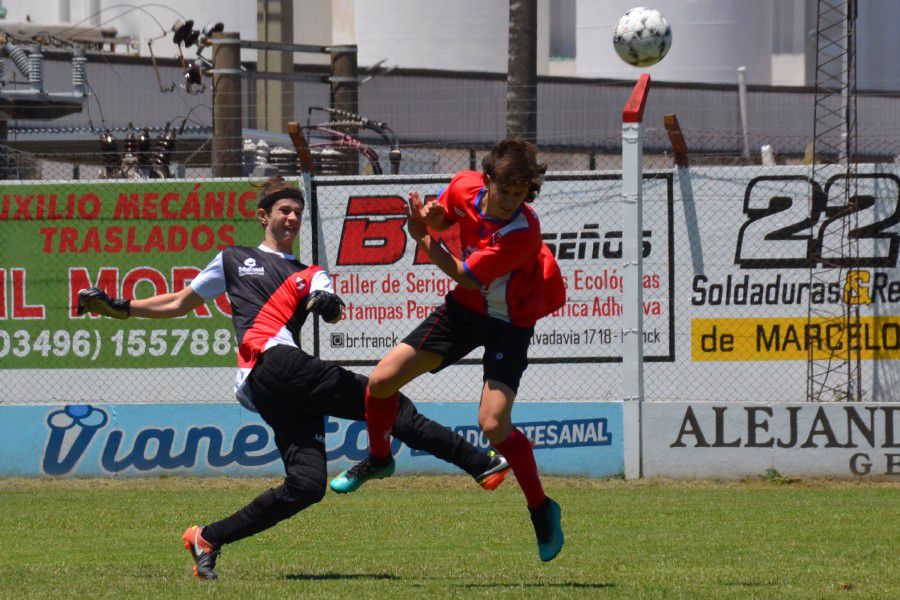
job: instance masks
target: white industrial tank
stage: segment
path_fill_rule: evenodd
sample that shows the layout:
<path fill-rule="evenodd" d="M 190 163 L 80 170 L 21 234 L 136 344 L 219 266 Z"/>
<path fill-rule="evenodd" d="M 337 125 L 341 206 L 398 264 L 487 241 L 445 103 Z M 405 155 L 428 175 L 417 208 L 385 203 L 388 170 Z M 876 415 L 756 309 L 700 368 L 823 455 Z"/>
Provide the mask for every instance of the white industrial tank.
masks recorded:
<path fill-rule="evenodd" d="M 748 83 L 771 84 L 773 0 L 585 0 L 577 0 L 577 14 L 576 75 L 594 77 L 636 79 L 642 72 L 649 72 L 654 79 L 665 81 L 715 83 L 736 83 L 736 67 L 746 66 Z M 664 60 L 651 68 L 635 68 L 623 62 L 614 51 L 612 41 L 615 24 L 627 10 L 640 5 L 660 10 L 671 26 L 673 33 L 672 46 Z"/>
<path fill-rule="evenodd" d="M 894 28 L 900 26 L 900 3 L 896 0 L 868 0 L 858 3 L 857 21 L 857 85 L 859 90 L 884 90 L 895 91 L 900 90 L 900 38 Z"/>
<path fill-rule="evenodd" d="M 365 0 L 356 3 L 357 42 L 359 47 L 358 61 L 360 65 L 372 65 L 383 59 L 389 64 L 405 68 L 438 69 L 491 72 L 506 72 L 507 66 L 508 4 L 504 2 L 477 0 Z"/>

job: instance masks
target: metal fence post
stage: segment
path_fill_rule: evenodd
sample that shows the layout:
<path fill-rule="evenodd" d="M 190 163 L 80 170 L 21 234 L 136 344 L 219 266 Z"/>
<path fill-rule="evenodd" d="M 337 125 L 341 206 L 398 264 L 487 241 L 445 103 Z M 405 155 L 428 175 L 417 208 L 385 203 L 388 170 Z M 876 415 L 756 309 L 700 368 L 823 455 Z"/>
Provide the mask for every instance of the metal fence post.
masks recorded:
<path fill-rule="evenodd" d="M 622 136 L 622 191 L 621 198 L 623 226 L 622 241 L 623 302 L 622 357 L 623 417 L 625 425 L 624 465 L 626 478 L 637 478 L 642 475 L 641 454 L 642 441 L 641 420 L 641 409 L 644 395 L 643 366 L 643 319 L 642 256 L 643 236 L 642 213 L 642 118 L 649 86 L 650 76 L 644 73 L 635 87 L 623 111 Z"/>

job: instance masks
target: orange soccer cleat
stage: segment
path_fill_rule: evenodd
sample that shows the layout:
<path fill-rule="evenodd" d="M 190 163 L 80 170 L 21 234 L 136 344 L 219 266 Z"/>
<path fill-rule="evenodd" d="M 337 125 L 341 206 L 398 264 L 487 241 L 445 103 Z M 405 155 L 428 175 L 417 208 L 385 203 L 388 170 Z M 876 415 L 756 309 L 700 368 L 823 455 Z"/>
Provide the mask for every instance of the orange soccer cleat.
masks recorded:
<path fill-rule="evenodd" d="M 182 536 L 185 548 L 189 550 L 195 563 L 193 570 L 194 576 L 200 579 L 207 580 L 214 580 L 219 577 L 215 572 L 215 564 L 221 550 L 205 540 L 202 535 L 202 527 L 195 525 L 185 530 Z"/>
<path fill-rule="evenodd" d="M 511 467 L 506 459 L 500 454 L 492 449 L 488 454 L 492 457 L 492 461 L 487 469 L 475 478 L 479 485 L 484 489 L 490 491 L 494 490 L 502 484 Z"/>

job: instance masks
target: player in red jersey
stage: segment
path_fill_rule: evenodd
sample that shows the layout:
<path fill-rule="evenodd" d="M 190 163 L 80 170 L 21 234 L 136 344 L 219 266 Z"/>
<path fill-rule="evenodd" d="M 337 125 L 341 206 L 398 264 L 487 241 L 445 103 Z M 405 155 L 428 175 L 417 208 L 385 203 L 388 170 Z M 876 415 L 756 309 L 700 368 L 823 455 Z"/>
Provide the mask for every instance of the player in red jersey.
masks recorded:
<path fill-rule="evenodd" d="M 446 301 L 382 359 L 370 376 L 366 396 L 366 418 L 370 441 L 370 456 L 332 480 L 331 488 L 339 492 L 352 492 L 369 479 L 383 477 L 394 469 L 388 440 L 402 386 L 427 371 L 436 372 L 454 363 L 479 346 L 484 346 L 484 382 L 478 417 L 480 427 L 495 448 L 507 458 L 524 493 L 537 536 L 540 559 L 548 562 L 559 553 L 563 540 L 559 505 L 545 495 L 538 473 L 531 444 L 512 423 L 511 412 L 521 377 L 527 365 L 527 352 L 536 321 L 564 305 L 565 291 L 560 269 L 548 248 L 543 244 L 538 217 L 530 205 L 540 189 L 546 167 L 538 162 L 536 146 L 523 140 L 511 139 L 498 143 L 483 161 L 483 172 L 465 171 L 456 174 L 437 200 L 424 206 L 417 192 L 409 194 L 408 230 L 436 266 L 459 284 L 446 296 Z M 455 224 L 459 226 L 462 258 L 453 256 L 428 234 L 427 227 L 440 232 Z"/>

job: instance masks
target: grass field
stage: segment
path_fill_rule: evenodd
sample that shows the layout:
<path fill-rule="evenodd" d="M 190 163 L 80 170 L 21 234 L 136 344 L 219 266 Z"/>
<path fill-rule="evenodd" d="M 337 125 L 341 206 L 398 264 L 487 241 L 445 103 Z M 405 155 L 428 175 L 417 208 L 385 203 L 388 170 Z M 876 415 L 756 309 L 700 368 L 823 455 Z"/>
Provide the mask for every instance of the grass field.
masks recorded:
<path fill-rule="evenodd" d="M 38 597 L 206 597 L 276 598 L 287 597 L 346 598 L 498 597 L 809 598 L 835 597 L 900 598 L 900 485 L 896 482 L 754 481 L 738 483 L 548 479 L 545 486 L 562 505 L 567 546 L 555 561 L 543 565 L 537 558 L 530 522 L 514 481 L 489 494 L 462 477 L 400 477 L 370 484 L 349 497 L 329 493 L 323 502 L 260 535 L 226 547 L 219 561 L 219 582 L 198 582 L 189 575 L 191 560 L 179 541 L 184 526 L 224 516 L 276 481 L 259 479 L 41 480 L 0 480 L 0 595 L 5 598 Z"/>

